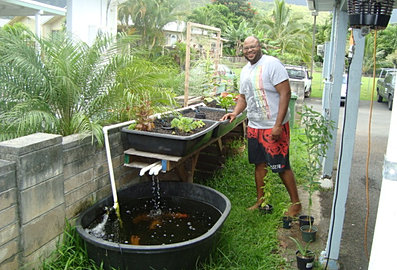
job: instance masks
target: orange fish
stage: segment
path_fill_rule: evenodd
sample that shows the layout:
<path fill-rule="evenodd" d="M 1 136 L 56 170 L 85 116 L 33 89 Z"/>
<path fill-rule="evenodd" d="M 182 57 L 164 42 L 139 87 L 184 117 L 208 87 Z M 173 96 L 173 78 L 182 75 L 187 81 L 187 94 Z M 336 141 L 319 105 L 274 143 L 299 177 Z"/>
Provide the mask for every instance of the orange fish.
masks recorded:
<path fill-rule="evenodd" d="M 147 221 L 151 219 L 147 214 L 141 214 L 137 216 L 133 219 L 133 223 L 136 224 L 142 221 Z"/>
<path fill-rule="evenodd" d="M 149 226 L 150 231 L 151 230 L 155 229 L 159 224 L 160 226 L 162 222 L 160 220 L 156 219 L 157 220 L 153 220 Z"/>
<path fill-rule="evenodd" d="M 177 218 L 188 218 L 188 214 L 184 213 L 180 213 L 179 212 L 175 213 L 171 213 L 171 216 Z"/>
<path fill-rule="evenodd" d="M 140 237 L 136 235 L 131 235 L 130 239 L 130 243 L 133 245 L 139 245 Z"/>

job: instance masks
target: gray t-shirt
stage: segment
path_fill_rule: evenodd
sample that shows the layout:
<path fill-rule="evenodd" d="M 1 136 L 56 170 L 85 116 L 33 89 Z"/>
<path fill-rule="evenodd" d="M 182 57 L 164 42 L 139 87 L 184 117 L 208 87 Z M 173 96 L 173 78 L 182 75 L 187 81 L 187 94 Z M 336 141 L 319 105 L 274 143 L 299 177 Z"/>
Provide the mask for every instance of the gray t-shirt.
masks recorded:
<path fill-rule="evenodd" d="M 276 58 L 271 56 L 263 55 L 259 61 L 252 66 L 251 63 L 247 63 L 243 68 L 240 75 L 240 94 L 244 94 L 247 102 L 247 110 L 248 126 L 259 129 L 268 129 L 274 126 L 278 114 L 279 102 L 279 94 L 274 86 L 284 81 L 289 79 L 287 71 L 281 62 Z M 290 115 L 288 111 L 283 121 L 283 124 L 289 121 Z"/>

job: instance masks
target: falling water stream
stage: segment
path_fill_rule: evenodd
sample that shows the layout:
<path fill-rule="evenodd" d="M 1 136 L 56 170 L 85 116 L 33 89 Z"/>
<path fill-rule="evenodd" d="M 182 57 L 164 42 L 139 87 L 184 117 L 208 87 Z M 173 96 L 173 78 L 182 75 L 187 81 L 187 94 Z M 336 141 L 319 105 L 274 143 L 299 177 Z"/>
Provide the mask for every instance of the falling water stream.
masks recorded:
<path fill-rule="evenodd" d="M 157 176 L 152 176 L 152 197 L 138 198 L 124 198 L 120 203 L 120 218 L 118 218 L 114 210 L 104 209 L 104 213 L 95 219 L 96 220 L 86 228 L 87 232 L 96 237 L 107 241 L 126 244 L 137 245 L 162 245 L 186 241 L 197 237 L 205 233 L 212 228 L 215 223 L 219 218 L 221 214 L 216 208 L 204 202 L 175 196 L 173 197 L 167 197 L 161 196 L 160 184 Z"/>

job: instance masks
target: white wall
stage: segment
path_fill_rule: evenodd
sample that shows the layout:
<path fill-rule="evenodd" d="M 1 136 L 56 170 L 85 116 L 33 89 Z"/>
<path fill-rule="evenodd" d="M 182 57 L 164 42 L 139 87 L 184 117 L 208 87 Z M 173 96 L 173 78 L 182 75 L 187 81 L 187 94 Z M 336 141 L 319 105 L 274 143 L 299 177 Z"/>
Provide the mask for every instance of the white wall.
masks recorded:
<path fill-rule="evenodd" d="M 88 44 L 92 44 L 98 32 L 117 34 L 117 1 L 109 0 L 67 0 L 67 30 L 75 36 Z"/>

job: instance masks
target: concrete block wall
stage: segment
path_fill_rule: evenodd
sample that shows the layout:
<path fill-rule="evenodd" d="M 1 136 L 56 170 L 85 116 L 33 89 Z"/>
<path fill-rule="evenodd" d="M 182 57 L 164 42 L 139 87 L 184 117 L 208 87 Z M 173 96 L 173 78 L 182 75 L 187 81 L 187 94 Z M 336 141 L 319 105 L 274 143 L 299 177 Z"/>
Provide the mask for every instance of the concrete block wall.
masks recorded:
<path fill-rule="evenodd" d="M 63 137 L 59 135 L 37 133 L 31 135 L 3 142 L 0 142 L 0 270 L 6 269 L 10 270 L 25 267 L 31 269 L 41 264 L 41 260 L 46 257 L 55 249 L 57 241 L 63 232 L 66 218 L 72 222 L 79 213 L 98 200 L 111 194 L 109 175 L 105 148 L 92 143 L 92 138 L 79 135 L 74 135 Z M 115 130 L 109 134 L 114 172 L 118 187 L 137 181 L 137 171 L 123 166 L 123 148 L 119 130 Z"/>

